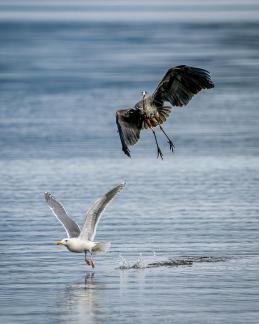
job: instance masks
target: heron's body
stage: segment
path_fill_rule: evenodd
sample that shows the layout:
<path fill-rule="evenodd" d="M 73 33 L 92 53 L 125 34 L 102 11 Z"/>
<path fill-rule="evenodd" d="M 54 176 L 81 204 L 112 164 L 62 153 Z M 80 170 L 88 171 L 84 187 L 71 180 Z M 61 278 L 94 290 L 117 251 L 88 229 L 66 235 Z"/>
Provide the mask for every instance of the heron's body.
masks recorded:
<path fill-rule="evenodd" d="M 171 110 L 171 106 L 164 106 L 165 102 L 169 102 L 173 106 L 186 106 L 193 96 L 203 89 L 209 89 L 214 87 L 209 72 L 203 69 L 184 65 L 179 65 L 168 70 L 152 95 L 148 97 L 144 91 L 143 94 L 143 99 L 138 102 L 133 108 L 123 109 L 118 110 L 116 114 L 116 121 L 121 141 L 123 151 L 127 156 L 131 157 L 129 147 L 137 143 L 140 137 L 140 133 L 143 128 L 150 128 L 154 135 L 157 147 L 158 157 L 163 158 L 163 155 L 158 145 L 156 134 L 153 128 L 158 126 L 167 138 L 171 150 L 173 151 L 174 146 L 172 141 L 165 132 L 161 125 L 166 121 L 170 114 Z"/>
<path fill-rule="evenodd" d="M 140 111 L 140 114 L 142 114 L 142 129 L 145 128 L 145 129 L 153 127 L 155 127 L 164 123 L 169 115 L 171 111 L 171 108 L 167 106 L 160 107 L 160 109 L 159 110 L 156 104 L 155 104 L 153 99 L 152 96 L 147 96 L 145 93 L 143 96 L 143 100 L 141 100 L 135 105 L 135 109 Z"/>
<path fill-rule="evenodd" d="M 143 111 L 143 117 L 145 118 L 149 118 L 156 115 L 157 113 L 157 108 L 152 101 L 152 98 L 144 93 L 143 96 L 143 100 L 140 100 L 135 106 L 135 108 L 141 110 L 139 111 Z"/>

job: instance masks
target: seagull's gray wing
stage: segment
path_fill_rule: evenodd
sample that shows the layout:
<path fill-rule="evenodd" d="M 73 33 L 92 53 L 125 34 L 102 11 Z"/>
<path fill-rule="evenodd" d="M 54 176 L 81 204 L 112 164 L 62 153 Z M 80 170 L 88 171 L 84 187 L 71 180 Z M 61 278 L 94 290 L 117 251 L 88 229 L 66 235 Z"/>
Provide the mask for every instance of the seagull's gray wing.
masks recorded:
<path fill-rule="evenodd" d="M 157 88 L 153 94 L 153 100 L 156 106 L 163 106 L 164 101 L 168 101 L 174 106 L 183 106 L 188 104 L 192 97 L 203 89 L 209 89 L 215 87 L 211 79 L 210 74 L 207 70 L 199 68 L 184 65 L 180 65 L 169 69 L 159 84 Z"/>
<path fill-rule="evenodd" d="M 63 206 L 56 200 L 54 196 L 47 192 L 44 193 L 45 199 L 53 213 L 63 226 L 65 229 L 68 237 L 72 238 L 73 237 L 78 237 L 80 234 L 80 229 L 77 223 L 70 218 L 67 214 Z"/>
<path fill-rule="evenodd" d="M 125 183 L 121 183 L 123 184 L 118 185 L 108 192 L 102 197 L 95 201 L 95 202 L 88 211 L 86 217 L 80 236 L 80 238 L 87 240 L 93 241 L 96 233 L 96 228 L 98 224 L 101 217 L 101 215 L 105 208 L 108 204 L 115 196 L 115 195 L 123 189 L 125 185 Z"/>

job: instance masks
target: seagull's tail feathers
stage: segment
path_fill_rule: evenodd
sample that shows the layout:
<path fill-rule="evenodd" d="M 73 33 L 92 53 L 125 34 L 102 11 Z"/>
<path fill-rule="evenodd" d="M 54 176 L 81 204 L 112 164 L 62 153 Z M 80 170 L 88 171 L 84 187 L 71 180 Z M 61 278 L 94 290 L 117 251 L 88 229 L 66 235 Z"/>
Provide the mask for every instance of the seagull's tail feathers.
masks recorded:
<path fill-rule="evenodd" d="M 98 244 L 97 242 L 93 248 L 92 247 L 92 252 L 93 254 L 100 253 L 104 253 L 108 251 L 111 245 L 111 242 L 98 242 Z"/>

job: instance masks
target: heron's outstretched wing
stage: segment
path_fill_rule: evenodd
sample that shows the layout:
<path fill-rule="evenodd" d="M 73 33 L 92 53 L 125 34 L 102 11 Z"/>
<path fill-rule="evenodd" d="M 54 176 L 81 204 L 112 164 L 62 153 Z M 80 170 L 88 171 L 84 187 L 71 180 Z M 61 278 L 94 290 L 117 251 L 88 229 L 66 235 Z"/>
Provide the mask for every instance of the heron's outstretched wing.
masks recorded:
<path fill-rule="evenodd" d="M 153 100 L 157 106 L 163 106 L 164 101 L 168 101 L 174 106 L 180 106 L 187 105 L 193 96 L 203 89 L 209 89 L 215 87 L 211 79 L 210 74 L 208 71 L 200 68 L 192 67 L 184 65 L 180 65 L 169 69 L 161 81 L 153 94 Z"/>
<path fill-rule="evenodd" d="M 88 211 L 86 217 L 80 236 L 80 238 L 93 241 L 96 233 L 96 228 L 99 222 L 102 213 L 107 205 L 115 196 L 115 195 L 123 189 L 125 185 L 125 183 L 121 183 L 123 184 L 118 185 L 114 188 L 108 192 L 102 197 L 95 201 L 95 202 Z"/>
<path fill-rule="evenodd" d="M 47 192 L 44 193 L 45 199 L 53 213 L 56 217 L 61 223 L 65 229 L 68 237 L 78 237 L 80 233 L 80 229 L 77 223 L 70 218 L 67 214 L 63 206 L 56 200 L 54 196 Z"/>
<path fill-rule="evenodd" d="M 128 147 L 128 146 L 133 145 L 137 142 L 140 136 L 140 132 L 142 125 L 142 116 L 140 111 L 141 110 L 132 108 L 133 109 L 128 109 L 118 110 L 116 113 L 116 121 L 122 145 L 122 149 L 125 154 L 130 157 L 130 151 Z"/>

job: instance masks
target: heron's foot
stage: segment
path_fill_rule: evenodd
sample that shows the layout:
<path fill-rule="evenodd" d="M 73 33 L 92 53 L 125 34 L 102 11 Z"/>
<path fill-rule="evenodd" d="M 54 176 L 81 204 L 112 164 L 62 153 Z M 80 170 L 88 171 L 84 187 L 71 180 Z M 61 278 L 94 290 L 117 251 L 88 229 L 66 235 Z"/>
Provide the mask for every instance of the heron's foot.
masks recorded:
<path fill-rule="evenodd" d="M 175 147 L 171 139 L 168 139 L 169 146 L 171 151 L 173 152 Z"/>
<path fill-rule="evenodd" d="M 157 158 L 159 158 L 160 157 L 163 161 L 163 154 L 160 148 L 158 146 L 157 148 Z"/>

